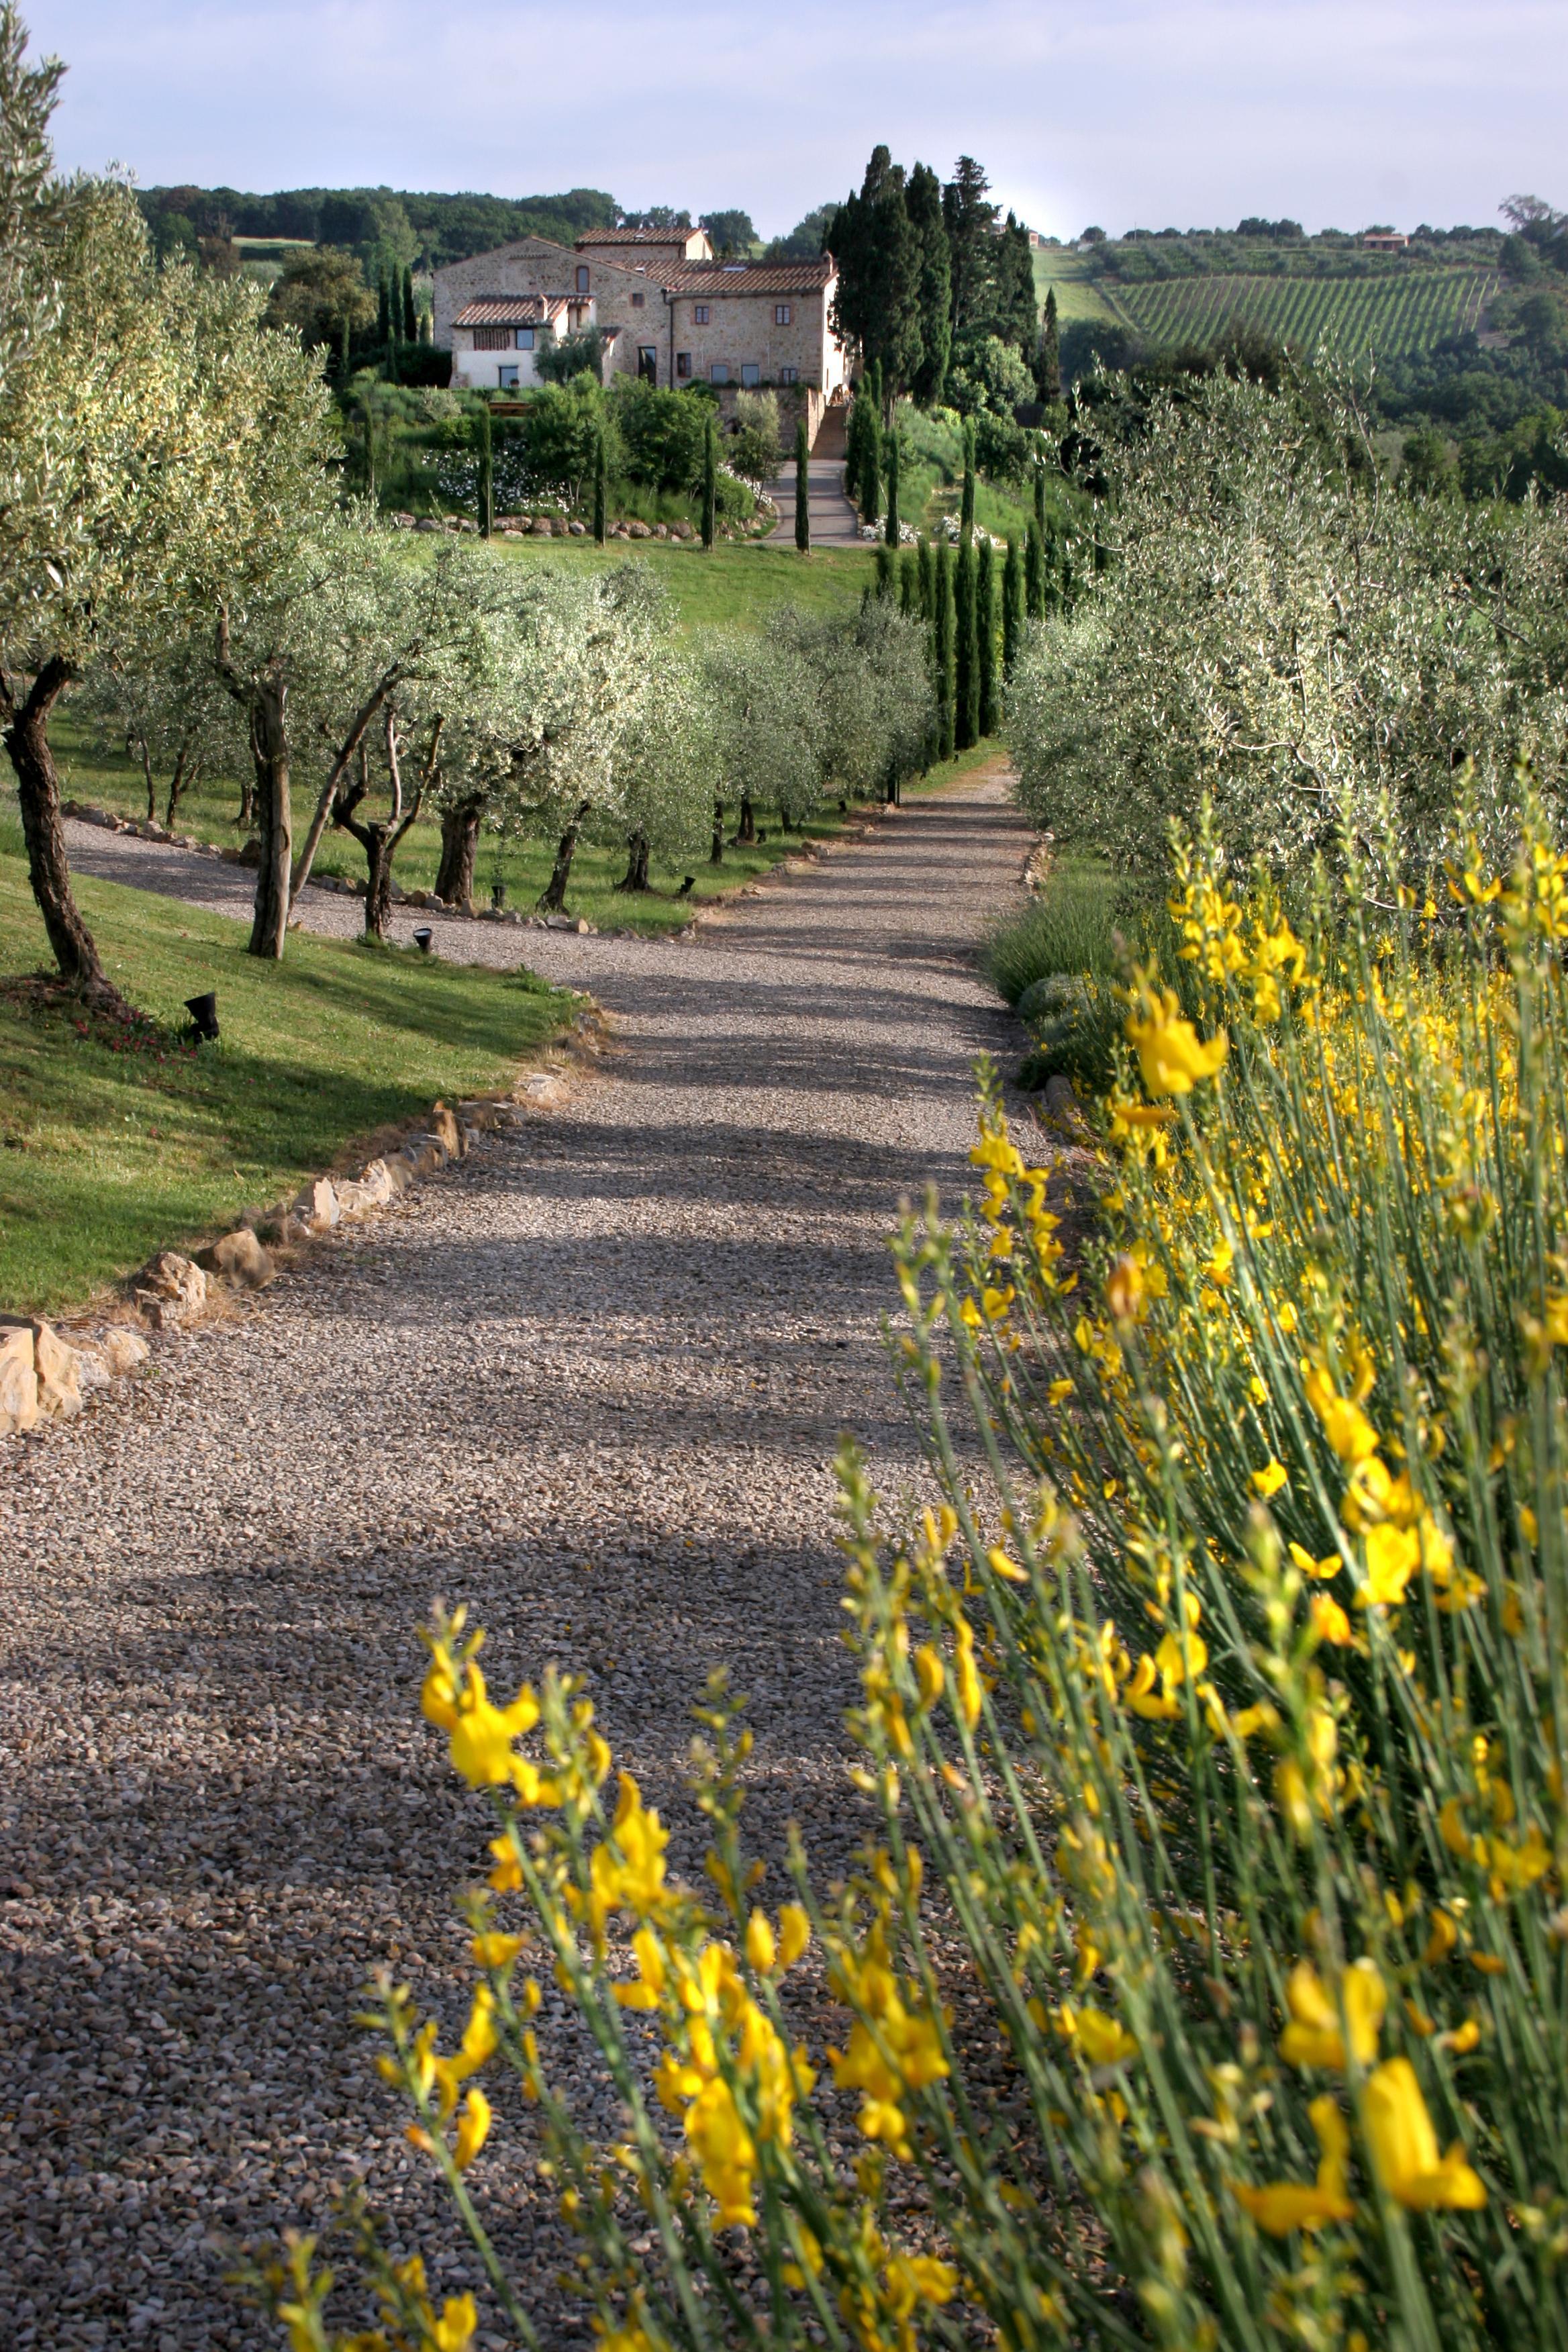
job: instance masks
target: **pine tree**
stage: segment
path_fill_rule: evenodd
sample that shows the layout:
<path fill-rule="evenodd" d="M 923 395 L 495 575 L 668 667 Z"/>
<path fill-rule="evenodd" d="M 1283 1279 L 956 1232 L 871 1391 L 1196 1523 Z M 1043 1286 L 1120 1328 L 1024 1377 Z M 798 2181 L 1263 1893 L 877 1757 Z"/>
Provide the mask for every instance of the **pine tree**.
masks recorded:
<path fill-rule="evenodd" d="M 1025 603 L 1027 618 L 1037 619 L 1044 617 L 1047 608 L 1045 550 L 1037 522 L 1031 520 L 1027 531 L 1025 570 Z"/>
<path fill-rule="evenodd" d="M 797 551 L 805 554 L 810 551 L 809 490 L 809 439 L 806 423 L 803 415 L 797 425 L 795 442 L 795 541 Z"/>
<path fill-rule="evenodd" d="M 488 540 L 493 533 L 493 462 L 491 417 L 488 401 L 481 400 L 476 421 L 476 439 L 479 457 L 478 519 L 480 533 Z"/>
<path fill-rule="evenodd" d="M 955 578 L 954 741 L 959 751 L 971 748 L 977 740 L 979 717 L 979 680 L 976 554 L 973 536 L 961 540 Z"/>
<path fill-rule="evenodd" d="M 974 525 L 975 490 L 975 436 L 973 419 L 965 418 L 963 429 L 963 480 L 961 511 L 961 537 L 965 543 L 972 540 Z"/>
<path fill-rule="evenodd" d="M 956 705 L 954 665 L 956 630 L 951 551 L 945 537 L 937 545 L 934 564 L 934 664 L 939 727 L 939 755 L 943 760 L 952 757 L 955 744 Z"/>
<path fill-rule="evenodd" d="M 1003 579 L 1002 617 L 1004 676 L 1011 677 L 1023 647 L 1026 625 L 1024 568 L 1016 536 L 1009 534 Z"/>
<path fill-rule="evenodd" d="M 1047 291 L 1036 356 L 1035 373 L 1037 391 L 1042 402 L 1054 403 L 1061 398 L 1060 356 L 1058 306 L 1053 286 Z"/>
<path fill-rule="evenodd" d="M 876 550 L 876 593 L 879 600 L 892 601 L 896 593 L 897 558 L 893 548 L 884 541 L 878 543 Z"/>
<path fill-rule="evenodd" d="M 889 148 L 879 144 L 871 155 L 860 192 L 837 209 L 823 242 L 837 264 L 838 282 L 833 301 L 832 323 L 842 342 L 858 349 L 865 367 L 879 363 L 889 393 L 910 386 L 921 359 L 921 256 L 920 241 L 908 209 L 903 168 L 892 163 Z"/>
<path fill-rule="evenodd" d="M 405 266 L 402 274 L 402 331 L 405 340 L 412 344 L 418 340 L 418 325 L 414 291 L 411 268 Z"/>
<path fill-rule="evenodd" d="M 885 436 L 885 461 L 887 497 L 885 539 L 889 547 L 898 547 L 900 536 L 900 521 L 899 507 L 900 470 L 900 444 L 896 424 L 889 428 Z"/>
<path fill-rule="evenodd" d="M 594 475 L 593 535 L 597 545 L 605 544 L 606 533 L 606 457 L 605 435 L 602 427 L 595 433 Z"/>
<path fill-rule="evenodd" d="M 715 544 L 717 514 L 717 443 L 715 419 L 710 410 L 707 420 L 705 436 L 701 512 L 701 544 L 706 551 L 711 551 Z"/>
<path fill-rule="evenodd" d="M 935 559 L 931 542 L 922 535 L 919 541 L 918 554 L 919 612 L 930 630 L 934 626 L 936 604 Z"/>
<path fill-rule="evenodd" d="M 905 548 L 901 555 L 900 564 L 900 609 L 902 615 L 914 620 L 921 615 L 921 585 L 920 576 L 920 559 L 914 548 Z"/>
<path fill-rule="evenodd" d="M 977 591 L 977 731 L 979 738 L 988 738 L 995 733 L 998 719 L 996 643 L 998 621 L 994 551 L 989 534 L 979 541 Z"/>

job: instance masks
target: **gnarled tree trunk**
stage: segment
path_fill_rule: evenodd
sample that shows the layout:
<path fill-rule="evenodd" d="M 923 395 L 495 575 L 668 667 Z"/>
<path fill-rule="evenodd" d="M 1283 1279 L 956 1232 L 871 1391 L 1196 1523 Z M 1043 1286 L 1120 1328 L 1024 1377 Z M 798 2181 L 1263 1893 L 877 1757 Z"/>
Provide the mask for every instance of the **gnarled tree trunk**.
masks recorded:
<path fill-rule="evenodd" d="M 581 824 L 591 804 L 585 802 L 575 814 L 559 841 L 554 864 L 550 880 L 537 902 L 539 910 L 549 912 L 563 910 Z"/>
<path fill-rule="evenodd" d="M 722 800 L 716 800 L 710 859 L 710 863 L 716 865 L 723 862 L 724 844 L 723 835 L 724 816 L 724 803 Z"/>
<path fill-rule="evenodd" d="M 628 835 L 628 866 L 626 874 L 615 887 L 618 893 L 645 893 L 648 891 L 649 843 L 647 835 L 639 831 Z"/>
<path fill-rule="evenodd" d="M 479 825 L 484 807 L 483 796 L 475 796 L 445 807 L 441 814 L 441 856 L 434 893 L 448 905 L 466 906 L 472 902 Z"/>
<path fill-rule="evenodd" d="M 0 675 L 0 717 L 5 719 L 4 741 L 16 776 L 30 881 L 62 979 L 87 1000 L 108 1009 L 123 1009 L 123 1001 L 108 979 L 94 942 L 76 906 L 72 893 L 61 818 L 58 782 L 47 731 L 53 707 L 74 676 L 67 662 L 53 656 L 41 666 L 26 698 L 17 704 L 8 680 Z"/>
<path fill-rule="evenodd" d="M 752 845 L 756 839 L 756 831 L 753 804 L 749 792 L 743 790 L 741 801 L 738 825 L 735 839 L 738 845 Z"/>

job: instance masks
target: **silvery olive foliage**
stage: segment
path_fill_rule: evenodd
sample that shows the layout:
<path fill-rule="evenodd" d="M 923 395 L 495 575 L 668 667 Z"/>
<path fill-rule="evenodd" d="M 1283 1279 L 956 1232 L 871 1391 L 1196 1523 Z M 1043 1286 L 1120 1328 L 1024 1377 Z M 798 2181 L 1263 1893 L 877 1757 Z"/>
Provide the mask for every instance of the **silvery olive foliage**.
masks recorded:
<path fill-rule="evenodd" d="M 1006 727 L 1025 808 L 1064 845 L 1088 846 L 1130 872 L 1161 868 L 1173 818 L 1191 826 L 1206 794 L 1233 856 L 1287 870 L 1321 852 L 1337 860 L 1347 839 L 1419 876 L 1445 852 L 1454 823 L 1453 772 L 1473 762 L 1469 797 L 1483 841 L 1511 833 L 1517 762 L 1528 758 L 1550 803 L 1561 800 L 1568 749 L 1563 599 L 1568 574 L 1568 514 L 1396 496 L 1379 469 L 1350 384 L 1330 372 L 1300 376 L 1279 394 L 1219 376 L 1154 399 L 1142 430 L 1103 455 L 1109 488 L 1099 531 L 1109 559 L 1070 614 L 1040 628 L 1007 693 Z"/>

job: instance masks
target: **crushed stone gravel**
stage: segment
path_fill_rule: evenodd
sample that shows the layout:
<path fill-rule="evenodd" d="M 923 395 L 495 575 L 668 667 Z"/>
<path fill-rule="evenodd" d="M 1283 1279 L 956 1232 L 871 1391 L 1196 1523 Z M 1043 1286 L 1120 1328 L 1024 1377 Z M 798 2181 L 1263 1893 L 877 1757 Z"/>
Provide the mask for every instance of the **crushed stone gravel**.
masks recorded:
<path fill-rule="evenodd" d="M 920 1452 L 893 1391 L 879 1322 L 897 1305 L 885 1244 L 900 1195 L 963 1188 L 975 1056 L 1016 1051 L 1016 1033 L 977 974 L 974 947 L 1014 893 L 1030 842 L 994 772 L 906 807 L 871 835 L 681 945 L 435 921 L 439 951 L 533 968 L 595 994 L 616 1024 L 601 1071 L 371 1223 L 331 1238 L 236 1317 L 162 1346 L 154 1370 L 65 1429 L 0 1444 L 0 1584 L 5 1609 L 0 1787 L 0 2336 L 17 2347 L 252 2347 L 273 2338 L 227 2291 L 216 2242 L 324 2223 L 333 2186 L 362 2176 L 400 2244 L 423 2246 L 438 2295 L 480 2282 L 352 2014 L 369 1969 L 388 1956 L 454 2031 L 461 2025 L 466 1942 L 451 1898 L 483 1869 L 484 1811 L 451 1782 L 437 1735 L 417 1717 L 417 1626 L 436 1594 L 469 1601 L 497 1687 L 560 1664 L 582 1670 L 606 1737 L 675 1829 L 671 1859 L 691 1871 L 701 1848 L 681 1785 L 693 1701 L 710 1665 L 726 1664 L 757 1733 L 747 1809 L 752 1837 L 777 1863 L 786 1819 L 798 1818 L 823 1877 L 840 1874 L 861 1826 L 843 1770 L 852 1665 L 841 1643 L 832 1454 L 853 1429 L 889 1498 L 921 1484 Z M 512 2101 L 469 2179 L 556 2343 L 586 2342 L 586 2320 L 552 2285 L 570 2248 L 527 2158 L 527 2114 Z M 78 866 L 241 912 L 251 877 L 211 861 L 73 827 Z M 353 930 L 354 902 L 311 893 L 310 928 Z M 584 2112 L 613 2127 L 605 2086 L 577 2050 Z M 504 2344 L 491 2306 L 479 2341 Z"/>

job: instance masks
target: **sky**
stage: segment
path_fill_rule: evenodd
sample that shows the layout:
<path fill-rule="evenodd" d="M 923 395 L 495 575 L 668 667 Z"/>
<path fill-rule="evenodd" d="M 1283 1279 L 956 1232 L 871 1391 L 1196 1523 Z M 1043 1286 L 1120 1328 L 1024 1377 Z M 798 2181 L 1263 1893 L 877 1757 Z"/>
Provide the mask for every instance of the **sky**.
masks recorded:
<path fill-rule="evenodd" d="M 1568 208 L 1568 0 L 799 0 L 780 8 L 689 0 L 670 9 L 635 0 L 21 0 L 37 49 L 56 51 L 70 67 L 54 128 L 62 167 L 125 165 L 142 185 L 184 183 L 253 190 L 365 184 L 523 195 L 584 184 L 607 189 L 626 206 L 745 207 L 766 236 L 858 184 L 875 142 L 948 173 L 960 152 L 980 159 L 999 198 L 1041 232 L 1229 226 L 1247 214 L 1299 218 L 1308 228 L 1494 223 L 1500 200 L 1522 190 Z"/>

